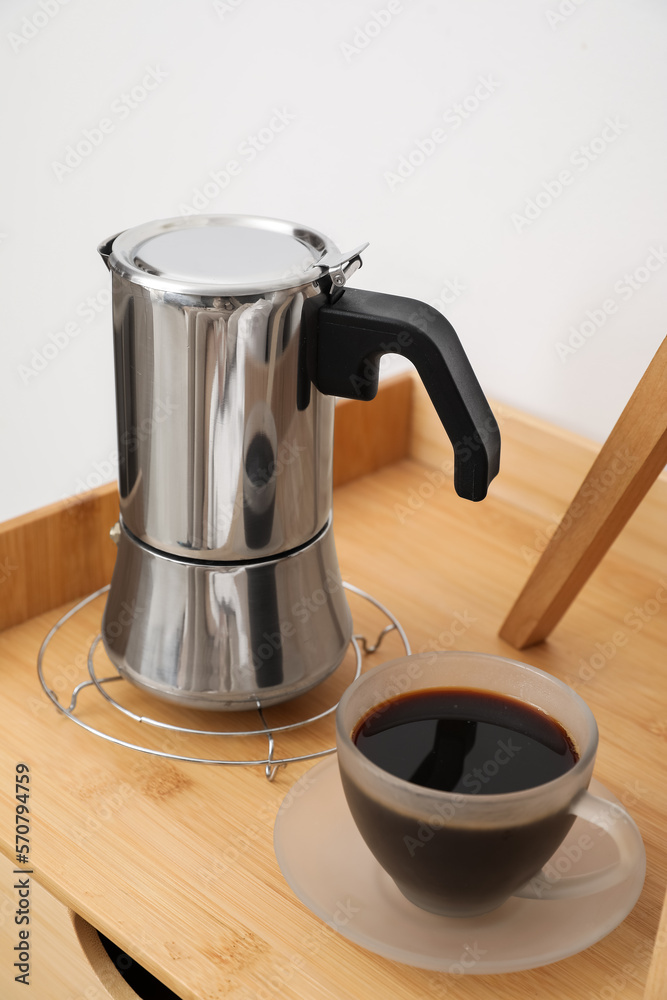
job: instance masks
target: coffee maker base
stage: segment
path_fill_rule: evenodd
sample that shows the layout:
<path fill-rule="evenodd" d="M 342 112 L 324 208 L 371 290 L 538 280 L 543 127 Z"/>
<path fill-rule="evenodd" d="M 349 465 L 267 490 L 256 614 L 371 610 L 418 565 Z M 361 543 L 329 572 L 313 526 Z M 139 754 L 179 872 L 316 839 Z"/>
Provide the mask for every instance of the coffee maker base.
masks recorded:
<path fill-rule="evenodd" d="M 180 560 L 144 546 L 120 523 L 117 560 L 102 623 L 102 636 L 107 653 L 121 675 L 138 687 L 159 698 L 184 706 L 212 711 L 246 710 L 269 706 L 297 697 L 325 680 L 343 661 L 352 633 L 352 619 L 343 588 L 330 519 L 321 533 L 305 546 L 284 556 L 247 564 L 211 564 Z"/>

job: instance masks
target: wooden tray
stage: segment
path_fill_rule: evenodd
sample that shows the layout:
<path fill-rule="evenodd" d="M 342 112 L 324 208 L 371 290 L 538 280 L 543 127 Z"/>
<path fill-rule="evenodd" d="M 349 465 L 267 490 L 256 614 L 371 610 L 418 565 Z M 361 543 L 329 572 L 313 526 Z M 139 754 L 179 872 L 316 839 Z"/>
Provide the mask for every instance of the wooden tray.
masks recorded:
<path fill-rule="evenodd" d="M 602 736 L 595 775 L 625 803 L 639 824 L 647 849 L 648 871 L 644 892 L 632 913 L 610 936 L 582 954 L 538 970 L 493 977 L 449 977 L 393 963 L 350 943 L 301 905 L 283 880 L 272 850 L 273 819 L 286 792 L 309 765 L 289 765 L 269 784 L 262 768 L 213 767 L 172 762 L 130 751 L 93 737 L 57 713 L 37 684 L 36 653 L 48 629 L 75 599 L 109 579 L 114 551 L 105 536 L 116 515 L 113 488 L 20 518 L 0 528 L 0 565 L 12 567 L 0 586 L 5 631 L 0 636 L 0 685 L 4 715 L 0 757 L 0 849 L 14 859 L 13 773 L 18 760 L 31 768 L 31 865 L 34 879 L 55 898 L 113 940 L 185 1000 L 262 997 L 308 1000 L 366 1000 L 370 997 L 547 998 L 563 1000 L 602 995 L 633 1000 L 642 996 L 654 947 L 667 875 L 665 745 L 667 739 L 666 606 L 660 599 L 667 584 L 664 523 L 667 485 L 659 480 L 549 641 L 519 657 L 559 676 L 580 691 L 596 715 Z M 486 502 L 474 506 L 455 497 L 449 478 L 452 458 L 421 393 L 408 377 L 384 386 L 375 404 L 345 404 L 338 408 L 336 453 L 339 467 L 358 476 L 345 484 L 339 471 L 334 513 L 337 548 L 344 578 L 379 597 L 403 622 L 415 650 L 456 647 L 517 655 L 496 633 L 554 523 L 572 498 L 596 447 L 501 407 L 503 471 Z M 80 613 L 55 639 L 46 659 L 49 682 L 63 697 L 85 673 L 85 651 L 100 622 L 100 600 Z M 308 752 L 333 739 L 331 723 L 293 734 L 284 745 L 291 752 Z M 316 707 L 337 694 L 347 682 L 344 673 L 300 701 Z M 0 971 L 3 998 L 23 997 L 4 951 Z M 49 1000 L 68 1000 L 67 951 L 63 946 L 63 972 L 53 978 Z M 360 628 L 372 635 L 383 623 L 375 611 L 355 606 Z M 84 693 L 80 702 L 91 725 L 103 722 L 105 707 Z M 12 899 L 11 874 L 1 867 L 0 902 Z M 182 752 L 181 738 L 157 735 L 155 745 Z M 133 724 L 121 718 L 116 724 L 118 735 L 133 739 Z M 248 753 L 247 740 L 230 740 L 230 752 Z M 401 651 L 396 639 L 390 636 L 381 658 Z M 2 923 L 3 940 L 14 932 L 10 921 Z M 283 719 L 302 706 L 274 710 Z M 132 705 L 147 706 L 144 696 L 133 694 Z M 181 723 L 197 714 L 177 712 Z"/>

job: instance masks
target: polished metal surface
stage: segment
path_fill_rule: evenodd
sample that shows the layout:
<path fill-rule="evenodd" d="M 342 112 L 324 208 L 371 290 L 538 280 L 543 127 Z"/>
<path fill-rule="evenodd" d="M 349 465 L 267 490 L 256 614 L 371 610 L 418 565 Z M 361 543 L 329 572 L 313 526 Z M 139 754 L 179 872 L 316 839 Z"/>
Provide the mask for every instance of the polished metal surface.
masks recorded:
<path fill-rule="evenodd" d="M 50 643 L 63 627 L 83 609 L 109 590 L 108 585 L 89 595 L 66 612 L 51 628 L 43 640 L 37 659 L 38 677 L 43 690 L 57 710 L 86 731 L 116 745 L 146 754 L 183 762 L 237 766 L 263 765 L 267 779 L 272 782 L 278 769 L 290 763 L 308 760 L 336 753 L 335 746 L 289 757 L 281 756 L 276 748 L 275 736 L 299 728 L 308 727 L 336 711 L 336 703 L 316 714 L 281 725 L 268 725 L 261 706 L 256 705 L 260 728 L 202 729 L 176 725 L 143 714 L 139 715 L 123 705 L 109 693 L 109 686 L 119 687 L 114 682 L 123 682 L 124 678 L 117 672 L 107 677 L 97 677 L 94 664 L 94 654 L 101 637 L 100 632 L 93 639 L 87 652 L 89 679 L 80 682 L 73 688 L 68 706 L 61 702 L 49 682 L 49 669 L 45 661 Z M 164 732 L 176 732 L 181 737 L 204 735 L 224 738 L 232 737 L 236 743 L 239 737 L 267 736 L 268 757 L 248 760 L 235 758 L 191 756 L 149 746 L 145 743 L 132 743 L 95 726 L 76 714 L 79 707 L 79 696 L 84 690 L 94 688 L 104 699 L 106 703 L 144 729 L 154 728 Z M 395 629 L 402 641 L 407 656 L 411 651 L 407 635 L 396 617 L 376 598 L 353 585 L 343 581 L 343 587 L 371 604 L 385 615 L 391 622 L 381 632 L 373 645 L 363 635 L 351 635 L 351 645 L 354 651 L 355 668 L 352 681 L 360 675 L 362 663 L 362 647 L 367 651 L 378 649 L 385 635 Z"/>
<path fill-rule="evenodd" d="M 215 565 L 181 561 L 141 545 L 122 524 L 117 559 L 102 626 L 103 641 L 109 657 L 124 677 L 155 695 L 190 707 L 217 710 L 246 709 L 269 705 L 292 698 L 321 682 L 342 662 L 352 633 L 352 622 L 339 571 L 330 520 L 313 542 L 288 556 L 243 565 Z"/>
<path fill-rule="evenodd" d="M 360 253 L 368 244 L 363 245 L 348 253 L 342 253 L 332 241 L 317 231 L 288 221 L 241 215 L 197 215 L 156 221 L 122 232 L 99 248 L 110 269 L 136 283 L 155 289 L 199 296 L 250 295 L 288 289 L 317 281 L 328 269 L 337 269 Z"/>
<path fill-rule="evenodd" d="M 314 388 L 306 372 L 304 312 L 324 299 L 332 283 L 341 284 L 360 265 L 359 248 L 346 255 L 317 231 L 282 221 L 243 216 L 197 216 L 150 223 L 117 235 L 98 248 L 112 274 L 121 529 L 112 536 L 120 547 L 104 620 L 103 638 L 110 657 L 124 676 L 161 697 L 204 709 L 246 708 L 285 700 L 320 682 L 340 663 L 350 638 L 351 620 L 340 579 L 331 530 L 333 426 L 334 400 Z M 324 605 L 304 613 L 311 594 L 324 595 Z"/>
<path fill-rule="evenodd" d="M 324 298 L 321 279 L 340 284 L 360 265 L 360 246 L 346 255 L 317 231 L 283 221 L 244 216 L 196 216 L 149 223 L 117 235 L 98 248 L 112 274 L 120 503 L 124 523 L 138 539 L 167 553 L 209 562 L 237 562 L 270 557 L 308 543 L 325 525 L 331 510 L 334 399 L 317 392 L 306 374 L 302 318 L 307 300 Z"/>
<path fill-rule="evenodd" d="M 306 544 L 324 527 L 332 507 L 333 400 L 310 385 L 301 354 L 301 321 L 305 300 L 321 293 L 315 286 L 243 297 L 196 298 L 147 288 L 113 272 L 113 307 L 120 506 L 125 525 L 143 542 L 170 554 L 210 562 L 237 562 L 270 557 Z"/>

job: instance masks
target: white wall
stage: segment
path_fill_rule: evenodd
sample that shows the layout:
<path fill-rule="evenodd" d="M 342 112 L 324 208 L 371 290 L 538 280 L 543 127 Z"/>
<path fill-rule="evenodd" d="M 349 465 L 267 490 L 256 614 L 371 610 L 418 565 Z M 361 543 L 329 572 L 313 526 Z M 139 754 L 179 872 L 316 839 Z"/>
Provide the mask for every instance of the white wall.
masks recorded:
<path fill-rule="evenodd" d="M 298 220 L 324 231 L 344 248 L 371 240 L 355 284 L 438 302 L 456 327 L 488 395 L 603 441 L 664 335 L 667 306 L 667 130 L 667 13 L 661 0 L 332 0 L 113 0 L 4 0 L 0 13 L 1 86 L 4 97 L 0 260 L 2 287 L 0 335 L 2 412 L 0 520 L 114 478 L 114 404 L 108 276 L 94 249 L 102 238 L 146 220 L 179 214 L 210 181 L 197 204 L 209 212 L 246 212 Z M 290 121 L 251 161 L 244 142 L 273 121 L 276 108 Z M 71 168 L 56 165 L 104 118 L 108 132 L 92 132 L 99 145 Z M 241 167 L 226 187 L 210 180 L 231 159 Z M 525 221 L 527 201 L 538 197 L 533 221 Z"/>

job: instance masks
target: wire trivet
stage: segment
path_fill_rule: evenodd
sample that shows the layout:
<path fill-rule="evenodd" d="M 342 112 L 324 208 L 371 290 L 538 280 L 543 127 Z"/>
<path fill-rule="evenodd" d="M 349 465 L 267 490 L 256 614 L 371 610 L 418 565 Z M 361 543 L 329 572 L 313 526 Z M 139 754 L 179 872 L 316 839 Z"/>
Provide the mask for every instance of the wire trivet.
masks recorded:
<path fill-rule="evenodd" d="M 96 675 L 93 658 L 101 639 L 100 632 L 94 637 L 88 650 L 87 665 L 90 678 L 79 683 L 73 689 L 69 705 L 65 707 L 45 680 L 43 666 L 44 656 L 51 639 L 75 614 L 110 589 L 108 585 L 94 592 L 79 602 L 57 621 L 47 634 L 39 650 L 37 661 L 38 676 L 43 689 L 58 710 L 87 731 L 117 745 L 144 753 L 177 761 L 232 766 L 264 766 L 266 777 L 272 782 L 278 769 L 290 763 L 318 758 L 335 753 L 335 746 L 297 756 L 276 758 L 274 734 L 303 727 L 317 722 L 336 711 L 337 703 L 322 712 L 299 721 L 279 726 L 268 726 L 258 697 L 256 708 L 262 728 L 247 731 L 204 730 L 180 726 L 160 721 L 144 715 L 140 715 L 120 704 L 104 687 L 125 679 L 119 672 L 103 678 Z M 75 714 L 78 697 L 82 690 L 92 685 L 112 707 L 137 723 L 182 734 L 223 737 L 257 736 L 264 735 L 268 741 L 268 755 L 263 759 L 239 760 L 185 756 L 129 742 L 94 727 Z M 407 636 L 399 621 L 380 601 L 354 585 L 343 582 L 344 588 L 372 604 L 389 619 L 389 624 L 382 629 L 374 644 L 369 644 L 364 636 L 354 633 L 350 640 L 355 653 L 354 681 L 361 674 L 362 654 L 376 653 L 388 633 L 395 630 L 400 637 L 407 656 L 411 651 Z"/>

